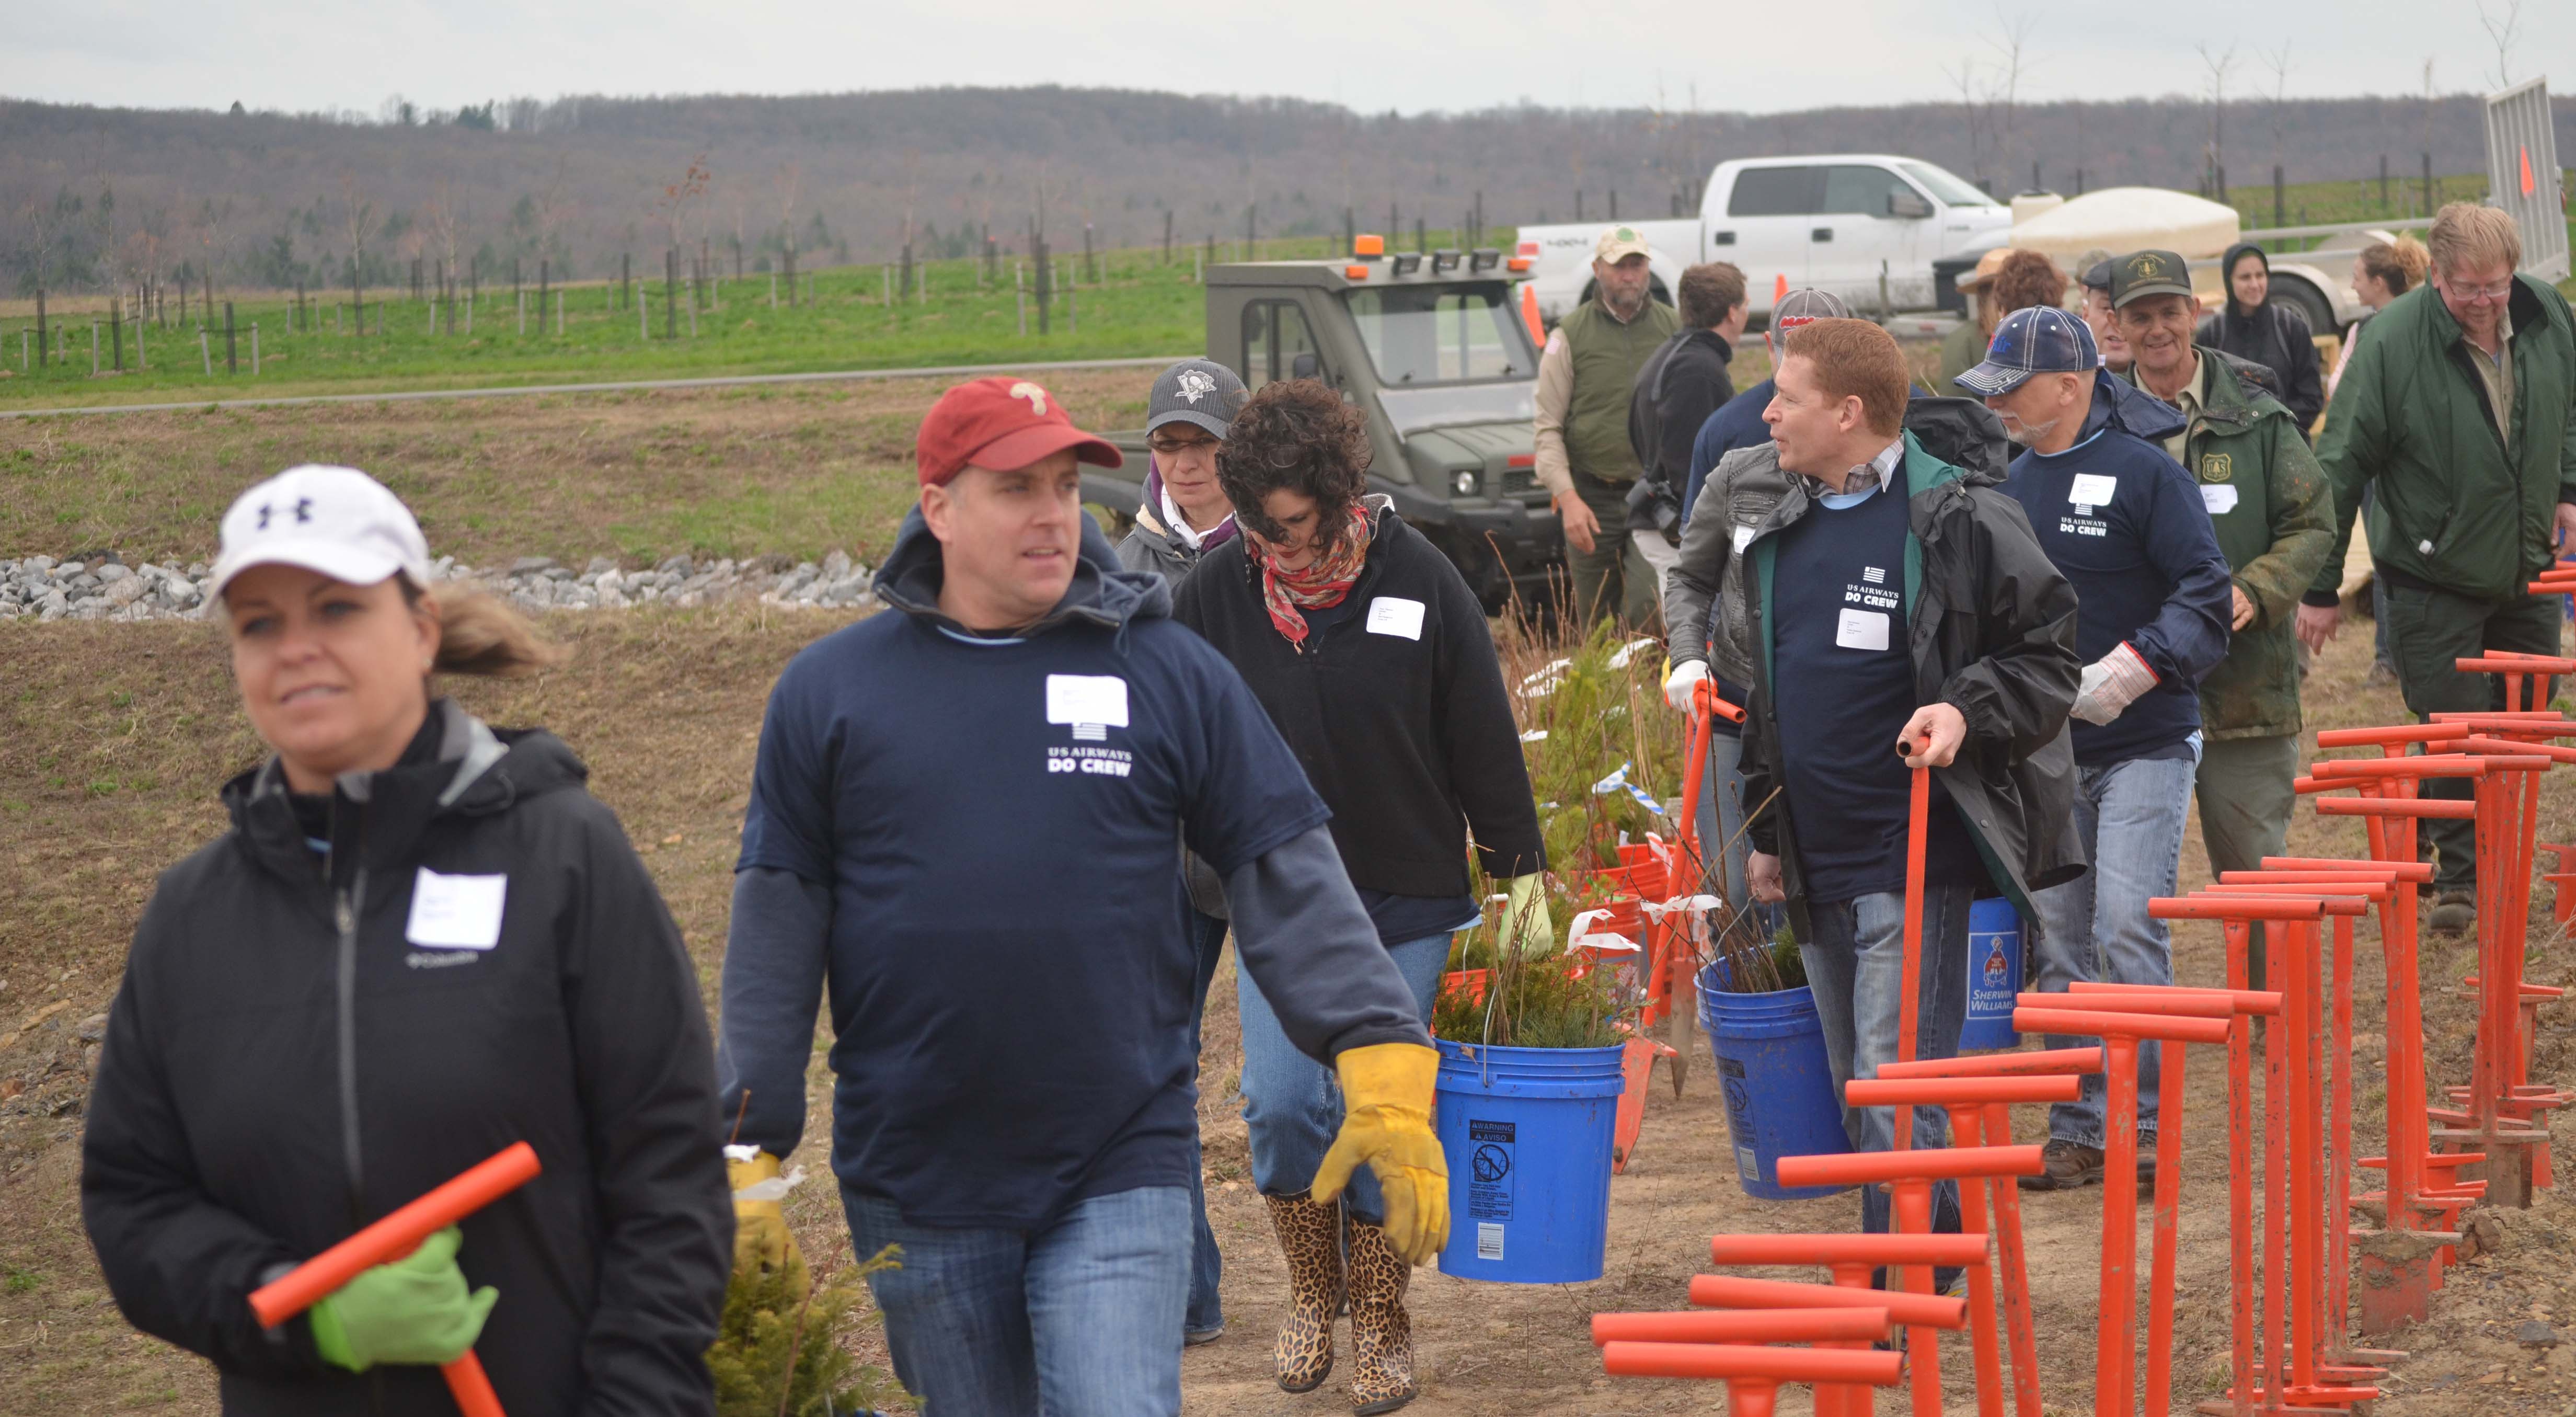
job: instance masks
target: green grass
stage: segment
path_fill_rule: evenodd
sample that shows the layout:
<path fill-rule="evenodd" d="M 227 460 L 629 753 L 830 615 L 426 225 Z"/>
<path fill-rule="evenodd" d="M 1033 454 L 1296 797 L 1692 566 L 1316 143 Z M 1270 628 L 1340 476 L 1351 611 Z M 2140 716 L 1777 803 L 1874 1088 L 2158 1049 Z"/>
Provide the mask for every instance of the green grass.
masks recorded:
<path fill-rule="evenodd" d="M 887 297 L 880 265 L 828 268 L 799 277 L 813 288 L 805 303 L 772 305 L 767 274 L 719 281 L 691 324 L 685 271 L 678 290 L 676 339 L 658 270 L 634 287 L 648 303 L 649 332 L 613 281 L 564 287 L 562 334 L 530 285 L 526 334 L 520 333 L 516 300 L 507 285 L 483 287 L 467 334 L 466 299 L 457 301 L 455 333 L 431 329 L 432 304 L 392 290 L 367 291 L 367 333 L 359 338 L 347 288 L 310 292 L 301 331 L 291 293 L 233 296 L 235 369 L 226 367 L 222 293 L 210 324 L 200 299 L 182 319 L 173 297 L 169 326 L 146 325 L 140 337 L 150 368 L 141 368 L 133 325 L 126 326 L 125 372 L 114 373 L 105 295 L 55 296 L 48 321 L 57 358 L 41 368 L 23 354 L 36 324 L 32 302 L 13 302 L 0 320 L 0 409 L 375 392 L 1187 354 L 1202 347 L 1205 320 L 1190 247 L 1178 247 L 1168 265 L 1157 250 L 1119 250 L 1101 256 L 1096 280 L 1083 280 L 1081 253 L 1055 253 L 1067 284 L 1056 292 L 1043 335 L 1032 267 L 1024 336 L 1009 258 L 989 284 L 975 261 L 927 262 L 927 298 Z M 1340 252 L 1339 237 L 1260 241 L 1260 259 L 1314 258 Z M 253 376 L 250 326 L 259 326 L 261 369 Z M 90 331 L 99 320 L 98 376 L 91 373 Z M 207 329 L 213 374 L 199 350 L 199 329 Z M 1235 243 L 1220 243 L 1217 259 L 1235 259 Z"/>

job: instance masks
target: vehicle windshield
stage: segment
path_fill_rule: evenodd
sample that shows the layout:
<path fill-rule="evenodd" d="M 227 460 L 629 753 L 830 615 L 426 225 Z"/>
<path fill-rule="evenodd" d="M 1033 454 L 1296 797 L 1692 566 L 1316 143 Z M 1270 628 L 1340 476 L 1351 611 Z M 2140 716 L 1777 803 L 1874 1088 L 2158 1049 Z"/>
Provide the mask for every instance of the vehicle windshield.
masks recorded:
<path fill-rule="evenodd" d="M 1504 423 L 1526 425 L 1535 416 L 1535 378 L 1518 378 L 1507 381 L 1459 385 L 1416 387 L 1381 386 L 1377 391 L 1378 401 L 1400 437 L 1447 427 Z"/>
<path fill-rule="evenodd" d="M 1537 356 L 1507 301 L 1505 288 L 1500 282 L 1475 286 L 1445 285 L 1353 290 L 1343 296 L 1382 386 L 1398 387 L 1534 376 Z"/>
<path fill-rule="evenodd" d="M 1999 206 L 1996 200 L 1971 184 L 1942 168 L 1922 161 L 1906 160 L 1897 164 L 1905 173 L 1929 189 L 1940 201 L 1953 206 Z"/>

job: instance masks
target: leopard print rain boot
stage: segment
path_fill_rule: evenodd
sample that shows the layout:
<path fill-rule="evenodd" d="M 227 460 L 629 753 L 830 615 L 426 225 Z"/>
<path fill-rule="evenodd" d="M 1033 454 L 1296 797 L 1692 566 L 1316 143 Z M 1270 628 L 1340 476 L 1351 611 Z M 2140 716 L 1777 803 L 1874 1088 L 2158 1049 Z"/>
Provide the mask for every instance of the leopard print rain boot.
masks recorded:
<path fill-rule="evenodd" d="M 1281 1389 L 1294 1394 L 1312 1391 L 1328 1379 L 1334 1363 L 1333 1324 L 1342 1295 L 1343 1279 L 1339 1238 L 1341 1215 L 1339 1204 L 1315 1204 L 1304 1192 L 1289 1196 L 1265 1196 L 1269 1212 L 1286 1259 L 1291 1305 L 1278 1333 L 1275 1351 L 1276 1380 Z"/>
<path fill-rule="evenodd" d="M 1355 1356 L 1351 1393 L 1354 1412 L 1363 1417 L 1395 1411 L 1416 1397 L 1409 1318 L 1403 1304 L 1411 1267 L 1397 1254 L 1382 1227 L 1354 1221 L 1350 1228 L 1349 1284 Z"/>

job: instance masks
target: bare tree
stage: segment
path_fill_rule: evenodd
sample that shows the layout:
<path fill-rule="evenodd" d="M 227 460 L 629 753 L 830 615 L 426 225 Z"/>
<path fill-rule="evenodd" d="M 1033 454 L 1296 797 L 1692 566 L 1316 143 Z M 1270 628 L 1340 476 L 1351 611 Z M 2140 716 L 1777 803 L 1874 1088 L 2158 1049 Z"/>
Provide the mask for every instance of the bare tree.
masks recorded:
<path fill-rule="evenodd" d="M 801 164 L 791 162 L 781 166 L 773 176 L 773 186 L 778 199 L 778 229 L 784 250 L 793 251 L 793 215 L 801 194 L 803 176 Z"/>
<path fill-rule="evenodd" d="M 2272 75 L 2273 81 L 2268 106 L 2268 115 L 2273 141 L 2273 160 L 2277 165 L 2285 162 L 2286 98 L 2286 81 L 2290 66 L 2291 45 L 2286 39 L 2279 49 L 2259 56 Z"/>
<path fill-rule="evenodd" d="M 2509 64 L 2516 41 L 2522 0 L 2507 0 L 2501 18 L 2490 14 L 2486 4 L 2481 0 L 2479 13 L 2482 25 L 2489 34 L 2497 52 L 2493 83 L 2498 90 L 2510 86 Z"/>
<path fill-rule="evenodd" d="M 451 279 L 457 276 L 456 248 L 460 216 L 452 183 L 443 177 L 433 183 L 431 194 L 424 206 L 423 224 L 434 240 L 446 272 Z"/>
<path fill-rule="evenodd" d="M 1994 114 L 1991 86 L 1981 79 L 1979 61 L 1971 55 L 1961 59 L 1955 68 L 1945 68 L 1944 72 L 1958 92 L 1964 130 L 1968 136 L 1970 152 L 1969 170 L 1972 178 L 1987 178 L 1986 161 L 1991 151 Z"/>
<path fill-rule="evenodd" d="M 201 259 L 200 282 L 205 292 L 208 319 L 212 319 L 213 276 L 226 247 L 225 229 L 232 211 L 232 198 L 226 197 L 219 201 L 209 198 L 202 203 L 191 228 Z"/>
<path fill-rule="evenodd" d="M 2237 62 L 2236 46 L 2231 44 L 2223 54 L 2213 54 L 2207 42 L 2196 46 L 2207 70 L 2209 80 L 2211 135 L 2206 151 L 2209 176 L 2214 184 L 2224 169 L 2223 118 L 2227 78 Z"/>
<path fill-rule="evenodd" d="M 372 201 L 360 198 L 354 176 L 344 171 L 340 177 L 342 226 L 348 240 L 352 297 L 357 310 L 359 329 L 363 334 L 363 264 L 366 241 L 374 234 L 377 224 Z"/>
<path fill-rule="evenodd" d="M 544 185 L 534 194 L 532 204 L 540 256 L 551 256 L 557 234 L 578 209 L 578 204 L 570 195 L 570 168 L 567 160 L 558 159 L 555 169 Z M 702 155 L 691 164 L 697 184 L 696 195 L 703 198 L 710 175 L 704 168 Z"/>
<path fill-rule="evenodd" d="M 691 159 L 680 180 L 665 185 L 656 200 L 655 211 L 666 231 L 668 247 L 677 248 L 685 244 L 684 236 L 692 216 L 706 194 L 713 173 L 705 165 L 705 154 L 701 153 Z"/>
<path fill-rule="evenodd" d="M 1997 14 L 1998 31 L 1985 42 L 1996 52 L 1995 77 L 1989 95 L 1989 126 L 1995 141 L 1996 157 L 2008 188 L 2017 169 L 2014 147 L 2017 132 L 2018 85 L 2024 69 L 2030 35 L 2036 24 L 2036 18 L 2029 14 L 2007 17 L 1999 10 Z"/>

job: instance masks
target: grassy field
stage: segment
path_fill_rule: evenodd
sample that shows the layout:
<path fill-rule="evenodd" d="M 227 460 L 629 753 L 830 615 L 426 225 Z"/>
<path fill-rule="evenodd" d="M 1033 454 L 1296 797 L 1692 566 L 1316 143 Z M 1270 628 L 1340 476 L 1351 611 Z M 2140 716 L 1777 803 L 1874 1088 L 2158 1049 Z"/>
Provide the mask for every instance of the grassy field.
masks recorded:
<path fill-rule="evenodd" d="M 684 267 L 673 305 L 657 270 L 630 290 L 595 282 L 561 288 L 562 328 L 530 283 L 524 333 L 512 289 L 486 283 L 478 300 L 457 299 L 450 331 L 447 307 L 386 289 L 367 292 L 366 334 L 359 338 L 349 290 L 312 291 L 300 318 L 292 293 L 220 293 L 210 322 L 199 297 L 183 317 L 173 297 L 167 325 L 125 328 L 124 372 L 115 372 L 106 296 L 57 296 L 46 311 L 56 358 L 39 368 L 31 352 L 36 313 L 32 299 L 0 303 L 0 408 L 184 401 L 280 396 L 1186 354 L 1200 350 L 1205 328 L 1192 248 L 1181 247 L 1167 265 L 1156 250 L 1105 252 L 1091 280 L 1079 253 L 1054 253 L 1061 277 L 1042 331 L 1031 266 L 1005 258 L 992 281 L 974 261 L 925 262 L 922 292 L 892 291 L 885 268 L 870 264 L 800 273 L 795 303 L 782 285 L 774 308 L 768 275 L 721 280 L 693 293 Z M 1253 251 L 1261 259 L 1319 258 L 1339 240 L 1260 241 Z M 224 300 L 234 307 L 234 367 L 226 367 Z M 92 322 L 100 322 L 97 375 L 91 373 Z M 1238 258 L 1240 243 L 1218 243 L 1219 261 Z M 259 329 L 260 368 L 253 374 L 251 326 Z M 1013 287 L 1016 267 L 1029 283 L 1025 298 Z"/>
<path fill-rule="evenodd" d="M 916 492 L 909 461 L 919 414 L 941 385 L 927 379 L 505 399 L 157 412 L 74 419 L 0 420 L 0 555 L 116 550 L 127 562 L 212 560 L 217 519 L 240 489 L 294 462 L 319 461 L 359 466 L 385 481 L 416 511 L 433 550 L 478 566 L 538 554 L 576 565 L 602 554 L 639 566 L 672 555 L 814 559 L 837 547 L 874 565 Z M 1142 425 L 1152 369 L 1055 371 L 1041 377 L 1083 426 L 1106 430 Z"/>

